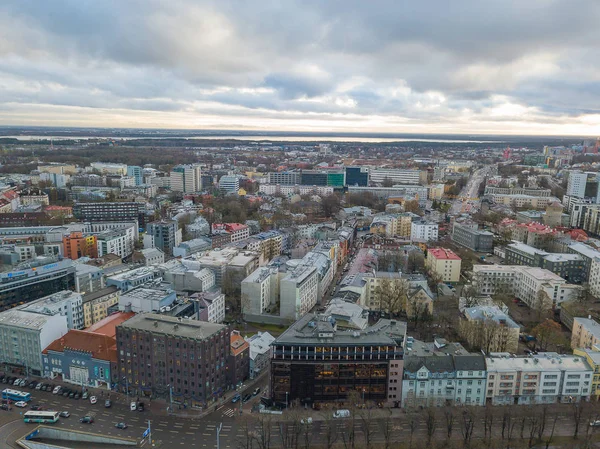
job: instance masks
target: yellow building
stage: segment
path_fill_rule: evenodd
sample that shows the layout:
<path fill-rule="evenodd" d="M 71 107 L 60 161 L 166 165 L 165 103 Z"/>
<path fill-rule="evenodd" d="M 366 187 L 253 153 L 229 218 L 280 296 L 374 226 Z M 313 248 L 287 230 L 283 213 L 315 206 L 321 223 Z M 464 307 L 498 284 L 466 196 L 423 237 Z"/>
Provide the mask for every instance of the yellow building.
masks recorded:
<path fill-rule="evenodd" d="M 452 251 L 445 248 L 430 248 L 428 251 L 426 261 L 426 267 L 429 271 L 437 273 L 443 282 L 459 282 L 461 267 L 461 258 Z"/>
<path fill-rule="evenodd" d="M 593 369 L 594 371 L 591 388 L 591 395 L 594 400 L 599 400 L 600 396 L 600 352 L 596 350 L 590 349 L 575 349 L 573 353 L 580 356 L 585 357 L 589 364 Z"/>
<path fill-rule="evenodd" d="M 241 196 L 245 196 L 247 195 L 247 191 L 243 188 L 240 188 L 238 191 L 238 195 Z"/>
<path fill-rule="evenodd" d="M 100 290 L 86 294 L 82 297 L 83 301 L 84 327 L 88 327 L 107 317 L 109 308 L 117 304 L 119 300 L 118 289 L 114 285 Z"/>
<path fill-rule="evenodd" d="M 413 218 L 417 215 L 410 213 L 406 213 L 400 215 L 397 221 L 397 228 L 396 235 L 403 237 L 410 237 L 411 233 L 411 229 Z"/>
<path fill-rule="evenodd" d="M 589 318 L 575 317 L 573 321 L 571 345 L 571 349 L 586 348 L 591 348 L 600 345 L 600 324 L 593 319 Z"/>

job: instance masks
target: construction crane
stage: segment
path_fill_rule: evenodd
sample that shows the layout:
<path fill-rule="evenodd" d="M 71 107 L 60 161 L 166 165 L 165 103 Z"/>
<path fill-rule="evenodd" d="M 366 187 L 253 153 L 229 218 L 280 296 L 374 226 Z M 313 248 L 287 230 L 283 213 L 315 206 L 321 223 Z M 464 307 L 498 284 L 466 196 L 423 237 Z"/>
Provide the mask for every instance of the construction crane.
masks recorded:
<path fill-rule="evenodd" d="M 504 160 L 509 160 L 511 158 L 511 154 L 512 152 L 510 147 L 508 145 L 507 148 L 504 150 L 503 155 Z"/>

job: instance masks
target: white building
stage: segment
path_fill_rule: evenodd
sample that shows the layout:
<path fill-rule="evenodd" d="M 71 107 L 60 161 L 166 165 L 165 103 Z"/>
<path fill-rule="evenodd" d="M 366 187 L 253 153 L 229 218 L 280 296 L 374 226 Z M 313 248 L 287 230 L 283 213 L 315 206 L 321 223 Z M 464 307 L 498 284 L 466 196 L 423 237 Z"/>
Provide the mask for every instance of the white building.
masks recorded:
<path fill-rule="evenodd" d="M 438 225 L 437 223 L 422 220 L 418 221 L 413 221 L 411 225 L 411 240 L 414 241 L 421 242 L 436 241 L 438 238 Z"/>
<path fill-rule="evenodd" d="M 271 344 L 276 340 L 273 336 L 267 332 L 259 332 L 245 340 L 249 343 L 250 351 L 250 378 L 253 379 L 269 367 L 271 356 Z"/>
<path fill-rule="evenodd" d="M 134 247 L 132 240 L 131 242 L 130 234 L 124 229 L 119 229 L 115 230 L 105 231 L 96 236 L 97 240 L 97 244 L 98 256 L 101 257 L 107 254 L 114 254 L 118 256 L 122 259 L 128 257 L 133 253 Z"/>
<path fill-rule="evenodd" d="M 318 298 L 319 280 L 318 272 L 316 267 L 305 265 L 301 265 L 286 274 L 280 281 L 280 316 L 286 318 L 296 320 L 311 310 L 317 303 Z"/>
<path fill-rule="evenodd" d="M 259 315 L 265 313 L 277 304 L 279 297 L 279 274 L 277 268 L 264 267 L 260 267 L 242 281 L 241 286 L 241 300 L 242 310 L 244 314 L 248 314 Z"/>
<path fill-rule="evenodd" d="M 198 293 L 192 296 L 193 299 L 199 302 L 199 307 L 206 310 L 205 314 L 207 321 L 219 324 L 225 320 L 225 296 L 218 288 L 217 290 Z"/>
<path fill-rule="evenodd" d="M 591 392 L 593 370 L 583 357 L 572 355 L 560 355 L 556 353 L 542 353 L 532 356 L 516 357 L 508 353 L 493 353 L 486 358 L 487 372 L 487 386 L 486 399 L 494 405 L 531 404 L 545 404 L 559 402 L 578 402 L 582 399 L 588 399 Z"/>
<path fill-rule="evenodd" d="M 176 192 L 191 193 L 202 191 L 201 172 L 201 165 L 181 165 L 173 168 L 170 174 L 170 186 L 171 190 Z"/>
<path fill-rule="evenodd" d="M 222 176 L 219 180 L 219 189 L 223 191 L 227 194 L 237 194 L 240 188 L 239 180 L 239 176 L 232 174 Z"/>
<path fill-rule="evenodd" d="M 54 315 L 58 314 L 66 317 L 67 325 L 68 329 L 82 329 L 84 325 L 83 302 L 81 294 L 66 290 L 36 300 L 17 307 L 18 309 L 33 313 Z"/>
<path fill-rule="evenodd" d="M 382 184 L 388 180 L 395 184 L 420 184 L 422 177 L 421 170 L 407 169 L 383 168 L 369 168 L 369 181 L 372 183 Z"/>
<path fill-rule="evenodd" d="M 334 190 L 333 186 L 320 186 L 298 185 L 290 186 L 292 185 L 266 184 L 261 184 L 259 187 L 259 193 L 262 193 L 266 195 L 270 195 L 279 194 L 289 196 L 296 194 L 302 195 L 315 194 L 325 196 L 333 194 Z"/>
<path fill-rule="evenodd" d="M 41 376 L 43 370 L 42 351 L 55 340 L 63 336 L 68 332 L 66 316 L 58 314 L 46 314 L 31 312 L 15 308 L 0 313 L 0 341 L 4 343 L 0 345 L 0 359 L 4 363 L 20 366 L 24 366 L 29 375 Z"/>
<path fill-rule="evenodd" d="M 91 171 L 96 170 L 103 174 L 123 175 L 127 175 L 127 165 L 123 164 L 109 163 L 98 162 L 90 163 Z"/>
<path fill-rule="evenodd" d="M 119 310 L 122 311 L 138 313 L 162 312 L 170 310 L 171 305 L 175 302 L 176 296 L 175 291 L 167 288 L 153 288 L 139 287 L 119 295 Z"/>
<path fill-rule="evenodd" d="M 156 248 L 147 248 L 145 249 L 139 250 L 144 259 L 144 262 L 146 266 L 158 265 L 164 263 L 164 253 L 160 249 Z"/>

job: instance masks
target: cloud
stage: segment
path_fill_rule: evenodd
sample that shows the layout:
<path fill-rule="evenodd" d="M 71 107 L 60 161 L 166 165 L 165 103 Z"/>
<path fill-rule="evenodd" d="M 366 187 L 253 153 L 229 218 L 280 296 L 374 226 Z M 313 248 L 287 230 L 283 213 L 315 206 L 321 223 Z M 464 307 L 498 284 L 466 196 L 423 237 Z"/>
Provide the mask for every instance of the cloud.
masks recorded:
<path fill-rule="evenodd" d="M 241 1 L 145 0 L 94 2 L 70 0 L 44 1 L 5 0 L 0 6 L 0 124 L 77 124 L 113 126 L 140 123 L 147 126 L 184 127 L 227 127 L 232 123 L 245 128 L 268 129 L 332 129 L 449 132 L 599 133 L 600 95 L 600 28 L 600 1 L 584 0 L 574 3 L 566 0 L 465 0 L 457 2 L 337 1 Z"/>

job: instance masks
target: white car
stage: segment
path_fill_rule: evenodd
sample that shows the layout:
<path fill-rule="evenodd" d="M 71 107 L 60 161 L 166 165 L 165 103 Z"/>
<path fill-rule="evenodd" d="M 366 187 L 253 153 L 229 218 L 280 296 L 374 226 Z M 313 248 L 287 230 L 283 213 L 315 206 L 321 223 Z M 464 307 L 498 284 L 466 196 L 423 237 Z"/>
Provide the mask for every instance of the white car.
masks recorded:
<path fill-rule="evenodd" d="M 23 408 L 27 406 L 27 402 L 23 401 L 18 401 L 17 403 L 16 401 L 14 405 L 18 407 Z"/>
<path fill-rule="evenodd" d="M 90 403 L 92 404 L 96 404 L 97 402 L 97 398 L 95 396 L 91 396 L 90 399 Z"/>
<path fill-rule="evenodd" d="M 596 421 L 591 421 L 589 425 L 592 427 L 600 427 L 600 420 L 594 420 Z"/>
<path fill-rule="evenodd" d="M 14 380 L 13 385 L 15 386 L 19 386 L 20 384 L 21 379 L 19 378 L 18 378 Z"/>
<path fill-rule="evenodd" d="M 301 419 L 301 424 L 312 424 L 312 421 L 313 423 L 312 417 L 309 417 Z"/>
<path fill-rule="evenodd" d="M 54 394 L 58 394 L 62 389 L 62 387 L 60 386 L 56 386 L 53 391 L 52 393 Z"/>

